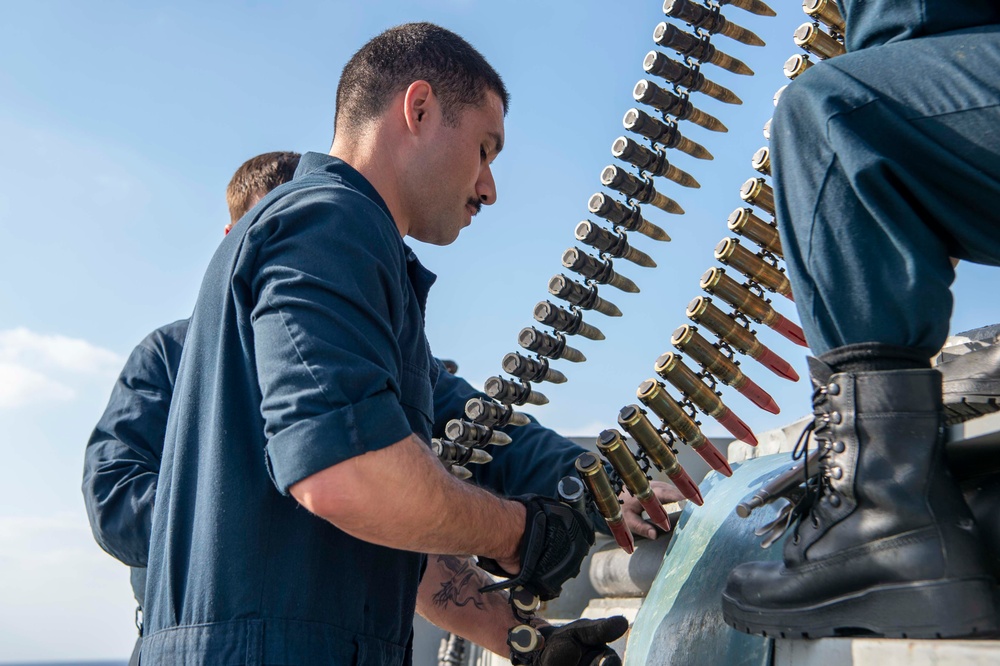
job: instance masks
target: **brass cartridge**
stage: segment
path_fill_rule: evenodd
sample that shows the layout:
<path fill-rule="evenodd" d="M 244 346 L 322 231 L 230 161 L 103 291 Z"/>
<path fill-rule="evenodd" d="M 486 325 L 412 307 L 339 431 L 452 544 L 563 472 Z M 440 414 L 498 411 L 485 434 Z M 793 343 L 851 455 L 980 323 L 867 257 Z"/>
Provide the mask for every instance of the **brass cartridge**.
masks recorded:
<path fill-rule="evenodd" d="M 777 331 L 790 340 L 801 346 L 807 346 L 802 329 L 779 313 L 766 301 L 732 279 L 720 268 L 711 268 L 701 277 L 701 286 L 705 291 L 718 296 L 746 316 Z"/>
<path fill-rule="evenodd" d="M 795 79 L 813 65 L 807 54 L 796 54 L 786 60 L 783 70 L 786 77 L 793 80 Z"/>
<path fill-rule="evenodd" d="M 695 327 L 686 324 L 677 328 L 672 334 L 671 343 L 682 352 L 686 353 L 697 363 L 724 383 L 731 386 L 742 385 L 747 378 L 731 359 L 725 356 L 697 331 Z"/>
<path fill-rule="evenodd" d="M 522 405 L 526 404 L 543 405 L 549 402 L 548 398 L 543 394 L 534 390 L 529 385 L 521 385 L 499 377 L 494 376 L 487 379 L 484 386 L 484 390 L 487 396 L 505 405 Z"/>
<path fill-rule="evenodd" d="M 597 456 L 590 452 L 585 452 L 578 457 L 575 462 L 575 467 L 589 490 L 597 509 L 608 525 L 619 546 L 629 553 L 634 551 L 634 543 L 631 533 L 625 526 L 621 506 L 606 471 Z"/>
<path fill-rule="evenodd" d="M 541 598 L 522 586 L 518 585 L 510 589 L 510 595 L 509 600 L 517 609 L 524 613 L 532 613 L 538 610 L 541 604 Z M 577 483 L 581 495 L 585 496 L 583 482 L 578 477 L 572 476 L 568 476 L 563 479 L 572 479 Z M 587 511 L 584 506 L 583 512 Z M 560 497 L 561 501 L 564 498 Z"/>
<path fill-rule="evenodd" d="M 586 357 L 579 351 L 567 345 L 565 337 L 561 334 L 551 335 L 531 327 L 526 327 L 521 330 L 518 336 L 518 344 L 527 350 L 552 359 L 563 359 L 577 363 L 585 361 Z"/>
<path fill-rule="evenodd" d="M 738 208 L 731 213 L 726 224 L 730 230 L 753 241 L 769 252 L 780 258 L 783 257 L 779 233 L 775 226 L 757 217 L 750 208 Z"/>
<path fill-rule="evenodd" d="M 680 464 L 674 452 L 646 416 L 645 412 L 637 405 L 632 404 L 622 408 L 618 416 L 618 422 L 637 442 L 652 463 L 667 475 L 684 496 L 699 505 L 704 503 L 698 487 Z"/>
<path fill-rule="evenodd" d="M 445 425 L 445 434 L 447 438 L 456 443 L 468 446 L 481 447 L 489 445 L 502 446 L 509 444 L 512 440 L 507 434 L 478 424 L 457 419 L 453 419 Z"/>
<path fill-rule="evenodd" d="M 512 652 L 516 652 L 522 654 L 528 654 L 534 652 L 544 646 L 544 639 L 539 630 L 529 624 L 518 624 L 508 631 L 507 643 Z"/>
<path fill-rule="evenodd" d="M 657 359 L 654 366 L 654 371 L 660 376 L 672 384 L 697 406 L 700 410 L 713 417 L 724 413 L 727 408 L 716 393 L 692 370 L 681 360 L 680 356 L 668 351 Z"/>
<path fill-rule="evenodd" d="M 648 203 L 666 212 L 674 214 L 683 214 L 684 210 L 677 202 L 657 191 L 653 185 L 652 180 L 640 178 L 614 165 L 609 165 L 602 170 L 600 177 L 602 184 L 623 194 L 630 198 L 643 203 Z"/>
<path fill-rule="evenodd" d="M 748 179 L 742 186 L 740 192 L 741 198 L 748 203 L 756 206 L 773 216 L 775 213 L 775 209 L 773 189 L 768 185 L 764 179 L 759 177 Z"/>
<path fill-rule="evenodd" d="M 696 108 L 690 101 L 660 87 L 647 79 L 642 79 L 635 84 L 633 91 L 633 98 L 637 101 L 654 107 L 663 113 L 673 116 L 679 120 L 688 120 L 704 128 L 718 132 L 728 132 L 727 128 L 716 118 Z"/>
<path fill-rule="evenodd" d="M 694 420 L 665 389 L 664 385 L 654 379 L 648 379 L 639 386 L 637 393 L 639 400 L 655 414 L 686 443 L 694 447 L 699 446 L 707 440 Z"/>
<path fill-rule="evenodd" d="M 624 485 L 629 491 L 640 503 L 649 515 L 652 522 L 666 530 L 670 530 L 671 526 L 668 518 L 652 489 L 645 473 L 640 467 L 636 459 L 625 443 L 620 433 L 614 429 L 606 429 L 600 433 L 597 443 L 597 448 L 611 464 L 623 481 Z"/>
<path fill-rule="evenodd" d="M 715 419 L 737 438 L 756 446 L 757 441 L 751 429 L 734 413 L 724 404 L 714 390 L 706 384 L 689 368 L 681 360 L 677 354 L 669 352 L 659 356 L 654 366 L 654 371 L 677 388 L 702 411 Z"/>
<path fill-rule="evenodd" d="M 611 260 L 603 261 L 595 258 L 576 248 L 570 248 L 563 253 L 562 262 L 565 267 L 583 276 L 600 284 L 607 284 L 629 293 L 638 293 L 639 289 L 634 282 L 614 271 Z"/>
<path fill-rule="evenodd" d="M 742 371 L 733 360 L 726 356 L 699 333 L 695 327 L 688 325 L 682 325 L 672 334 L 671 343 L 680 350 L 686 353 L 707 371 L 724 383 L 732 387 L 764 410 L 777 414 L 780 410 L 773 398 Z"/>
<path fill-rule="evenodd" d="M 845 22 L 838 5 L 834 0 L 803 0 L 802 4 L 803 10 L 807 15 L 823 24 L 833 31 L 843 35 L 845 32 Z"/>
<path fill-rule="evenodd" d="M 530 419 L 525 415 L 515 411 L 508 406 L 491 402 L 483 398 L 473 398 L 467 401 L 464 410 L 466 417 L 478 424 L 494 429 L 501 428 L 507 425 L 516 426 L 523 426 L 530 423 Z"/>
<path fill-rule="evenodd" d="M 765 146 L 758 149 L 752 157 L 751 166 L 757 171 L 770 177 L 771 173 L 770 152 L 769 148 Z"/>
<path fill-rule="evenodd" d="M 653 50 L 647 53 L 643 61 L 643 69 L 648 73 L 659 77 L 678 86 L 684 87 L 691 92 L 700 92 L 725 103 L 734 104 L 742 104 L 742 100 L 730 90 L 710 80 L 700 72 L 677 61 L 657 51 Z"/>
<path fill-rule="evenodd" d="M 620 410 L 618 418 L 619 425 L 630 435 L 634 438 L 640 447 L 647 455 L 652 463 L 660 470 L 669 475 L 677 473 L 681 468 L 675 453 L 671 450 L 655 427 L 637 405 L 629 405 Z"/>
<path fill-rule="evenodd" d="M 701 288 L 710 293 L 718 296 L 751 319 L 760 323 L 767 325 L 779 315 L 769 303 L 729 277 L 722 268 L 711 268 L 702 275 L 700 282 Z"/>
<path fill-rule="evenodd" d="M 774 94 L 772 100 L 774 106 L 777 107 L 781 96 L 787 88 L 789 84 L 785 84 L 778 89 Z"/>
<path fill-rule="evenodd" d="M 543 301 L 536 304 L 533 313 L 536 320 L 561 332 L 571 335 L 580 335 L 592 340 L 603 340 L 606 336 L 597 328 L 582 321 L 582 313 L 569 311 L 547 301 Z"/>
<path fill-rule="evenodd" d="M 618 431 L 613 429 L 606 429 L 600 433 L 597 442 L 597 448 L 610 463 L 622 480 L 625 486 L 633 496 L 644 499 L 653 495 L 649 481 L 632 453 L 628 448 Z"/>
<path fill-rule="evenodd" d="M 662 145 L 666 148 L 675 148 L 699 159 L 712 160 L 712 155 L 703 146 L 682 136 L 674 121 L 666 122 L 657 119 L 636 108 L 631 108 L 626 113 L 623 119 L 623 124 L 626 129 L 646 137 Z"/>
<path fill-rule="evenodd" d="M 581 221 L 574 230 L 575 237 L 579 240 L 612 257 L 625 259 L 643 267 L 656 267 L 655 261 L 645 253 L 630 246 L 625 235 L 611 232 L 589 221 Z"/>
<path fill-rule="evenodd" d="M 467 446 L 454 442 L 434 438 L 432 442 L 432 450 L 446 466 L 453 465 L 464 466 L 468 464 L 485 464 L 492 461 L 493 457 L 483 449 Z"/>
<path fill-rule="evenodd" d="M 751 13 L 759 15 L 772 17 L 776 15 L 773 9 L 761 0 L 719 0 L 719 5 L 729 5 L 743 9 Z"/>
<path fill-rule="evenodd" d="M 737 350 L 755 359 L 765 347 L 750 330 L 742 326 L 712 303 L 711 298 L 700 296 L 692 300 L 687 307 L 686 314 L 692 320 L 703 325 L 722 340 Z"/>
<path fill-rule="evenodd" d="M 649 222 L 642 217 L 640 208 L 636 205 L 628 206 L 619 202 L 603 193 L 594 193 L 588 201 L 588 210 L 592 213 L 601 217 L 626 230 L 635 231 L 653 239 L 666 242 L 670 240 L 669 235 L 658 226 Z"/>
<path fill-rule="evenodd" d="M 473 475 L 471 471 L 466 468 L 462 466 L 456 465 L 450 465 L 446 467 L 450 473 L 457 478 L 461 480 L 466 480 L 471 479 Z"/>
<path fill-rule="evenodd" d="M 613 142 L 612 149 L 613 156 L 629 163 L 655 176 L 661 176 L 669 179 L 683 186 L 693 188 L 699 188 L 700 184 L 688 173 L 672 165 L 668 160 L 664 152 L 654 151 L 625 136 L 620 136 Z"/>
<path fill-rule="evenodd" d="M 753 46 L 764 46 L 765 42 L 753 32 L 728 20 L 718 12 L 689 0 L 665 0 L 662 11 L 668 16 L 680 19 L 697 28 L 713 34 L 720 34 L 745 44 Z"/>
<path fill-rule="evenodd" d="M 794 40 L 795 44 L 809 53 L 821 59 L 829 59 L 846 53 L 845 46 L 829 34 L 820 29 L 814 23 L 804 23 L 797 28 L 794 34 Z"/>
<path fill-rule="evenodd" d="M 738 239 L 732 238 L 722 239 L 716 247 L 714 255 L 717 260 L 736 269 L 768 290 L 781 294 L 791 299 L 792 295 L 790 283 L 786 275 L 779 269 L 740 245 Z"/>
<path fill-rule="evenodd" d="M 504 355 L 501 364 L 504 371 L 526 382 L 535 382 L 546 381 L 557 384 L 564 383 L 568 380 L 563 373 L 550 367 L 545 359 L 535 360 L 515 352 Z"/>
<path fill-rule="evenodd" d="M 672 24 L 665 22 L 660 22 L 654 29 L 653 40 L 657 45 L 674 50 L 679 54 L 703 63 L 713 64 L 736 74 L 751 76 L 755 73 L 743 62 L 723 52 L 705 40 L 697 36 L 681 30 Z"/>
<path fill-rule="evenodd" d="M 771 138 L 771 133 L 772 119 L 768 119 L 763 126 L 762 131 L 764 138 L 769 142 Z"/>
<path fill-rule="evenodd" d="M 753 358 L 776 374 L 792 381 L 798 381 L 799 376 L 791 365 L 758 340 L 754 333 L 738 323 L 733 317 L 729 316 L 714 305 L 709 297 L 697 297 L 689 303 L 686 313 L 689 318 L 703 325 L 731 347 Z"/>
<path fill-rule="evenodd" d="M 557 484 L 557 494 L 559 500 L 582 513 L 587 513 L 587 502 L 586 487 L 581 479 L 576 475 L 568 475 L 561 478 Z"/>
<path fill-rule="evenodd" d="M 619 317 L 622 313 L 616 305 L 598 296 L 597 288 L 592 286 L 588 287 L 559 273 L 549 280 L 548 289 L 551 294 L 585 310 L 593 310 L 612 317 Z"/>

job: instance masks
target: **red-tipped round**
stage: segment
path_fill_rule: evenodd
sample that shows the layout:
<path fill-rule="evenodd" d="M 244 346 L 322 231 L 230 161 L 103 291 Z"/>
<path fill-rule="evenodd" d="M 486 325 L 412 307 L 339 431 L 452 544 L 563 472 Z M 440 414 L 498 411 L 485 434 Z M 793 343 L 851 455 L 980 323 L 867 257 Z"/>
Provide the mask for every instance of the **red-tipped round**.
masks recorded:
<path fill-rule="evenodd" d="M 769 326 L 791 341 L 803 347 L 808 347 L 803 330 L 796 324 L 781 315 L 778 315 L 778 320 Z"/>
<path fill-rule="evenodd" d="M 662 506 L 654 495 L 645 500 L 639 500 L 652 522 L 666 531 L 670 531 L 672 528 L 669 519 Z"/>
<path fill-rule="evenodd" d="M 758 385 L 750 379 L 746 378 L 745 383 L 736 390 L 746 397 L 759 407 L 764 410 L 774 414 L 780 413 L 780 408 L 771 396 Z"/>
<path fill-rule="evenodd" d="M 727 407 L 724 412 L 714 418 L 730 432 L 734 437 L 752 445 L 756 446 L 758 442 L 754 434 L 747 424 Z"/>
<path fill-rule="evenodd" d="M 682 494 L 689 500 L 699 506 L 703 506 L 703 499 L 698 487 L 691 478 L 686 471 L 682 468 L 676 474 L 668 475 L 670 479 Z"/>
<path fill-rule="evenodd" d="M 778 375 L 794 382 L 799 380 L 799 376 L 792 366 L 786 361 L 769 348 L 764 347 L 761 354 L 755 359 L 760 363 Z"/>
<path fill-rule="evenodd" d="M 728 477 L 732 475 L 732 470 L 727 460 L 717 448 L 706 440 L 704 444 L 696 448 L 695 451 L 715 470 Z"/>
<path fill-rule="evenodd" d="M 607 522 L 608 525 L 617 543 L 626 553 L 631 554 L 634 552 L 634 541 L 631 533 L 625 525 L 623 520 L 618 522 Z"/>

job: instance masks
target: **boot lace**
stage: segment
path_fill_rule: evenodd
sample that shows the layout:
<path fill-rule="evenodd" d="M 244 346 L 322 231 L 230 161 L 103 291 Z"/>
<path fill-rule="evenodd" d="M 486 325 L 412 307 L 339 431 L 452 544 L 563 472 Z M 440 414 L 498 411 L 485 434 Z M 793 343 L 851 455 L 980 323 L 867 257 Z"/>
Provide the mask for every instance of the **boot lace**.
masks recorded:
<path fill-rule="evenodd" d="M 824 384 L 815 388 L 812 395 L 814 418 L 806 427 L 800 435 L 793 450 L 792 459 L 802 461 L 805 481 L 805 490 L 801 498 L 793 507 L 785 524 L 789 526 L 794 523 L 793 541 L 798 544 L 800 528 L 808 518 L 814 526 L 819 527 L 819 517 L 815 510 L 823 497 L 831 497 L 838 493 L 832 483 L 830 458 L 833 451 L 833 439 L 830 424 L 839 419 L 839 413 L 828 411 L 826 402 L 832 385 Z M 811 455 L 809 447 L 810 433 L 818 445 Z"/>

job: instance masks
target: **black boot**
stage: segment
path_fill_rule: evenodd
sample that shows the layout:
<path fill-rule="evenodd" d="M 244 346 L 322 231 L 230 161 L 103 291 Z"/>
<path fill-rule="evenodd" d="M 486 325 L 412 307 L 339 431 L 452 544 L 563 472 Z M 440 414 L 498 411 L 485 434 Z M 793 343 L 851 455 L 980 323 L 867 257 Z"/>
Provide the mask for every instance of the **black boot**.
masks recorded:
<path fill-rule="evenodd" d="M 819 474 L 797 509 L 798 516 L 785 543 L 783 562 L 741 564 L 730 575 L 722 598 L 725 620 L 741 631 L 791 638 L 835 636 L 868 633 L 893 637 L 931 638 L 991 633 L 998 627 L 992 596 L 993 581 L 988 575 L 975 524 L 958 488 L 944 464 L 940 373 L 930 369 L 838 373 L 817 359 L 809 359 L 814 388 L 813 438 L 822 451 Z"/>

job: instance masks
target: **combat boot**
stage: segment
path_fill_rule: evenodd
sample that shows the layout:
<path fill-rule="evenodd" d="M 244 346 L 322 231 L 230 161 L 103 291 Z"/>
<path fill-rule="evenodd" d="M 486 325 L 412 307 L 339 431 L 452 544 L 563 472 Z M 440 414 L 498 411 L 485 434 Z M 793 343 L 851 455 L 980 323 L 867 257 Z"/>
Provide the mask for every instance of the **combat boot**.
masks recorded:
<path fill-rule="evenodd" d="M 819 359 L 810 359 L 813 392 L 814 419 L 811 428 L 815 445 L 821 448 L 819 470 L 793 514 L 795 519 L 786 538 L 782 562 L 740 564 L 730 575 L 722 598 L 725 621 L 742 631 L 787 638 L 873 634 L 891 637 L 931 638 L 992 633 L 998 625 L 992 597 L 993 581 L 989 575 L 973 518 L 944 462 L 940 373 L 929 369 L 837 373 Z M 796 453 L 807 457 L 809 439 L 806 432 Z"/>

